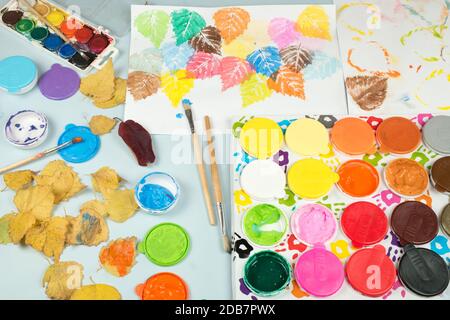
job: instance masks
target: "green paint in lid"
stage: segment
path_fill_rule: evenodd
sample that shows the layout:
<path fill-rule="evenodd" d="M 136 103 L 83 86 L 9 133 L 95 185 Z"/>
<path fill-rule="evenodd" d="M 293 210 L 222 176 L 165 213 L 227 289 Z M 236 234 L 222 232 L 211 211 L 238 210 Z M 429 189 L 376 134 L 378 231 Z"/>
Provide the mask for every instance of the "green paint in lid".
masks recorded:
<path fill-rule="evenodd" d="M 16 25 L 16 30 L 21 33 L 29 33 L 35 26 L 35 22 L 32 20 L 26 18 L 22 18 Z"/>
<path fill-rule="evenodd" d="M 179 225 L 171 223 L 162 223 L 152 228 L 147 234 L 143 242 L 139 244 L 138 248 L 141 253 L 145 254 L 150 261 L 161 266 L 171 266 L 176 264 L 183 260 L 187 254 L 190 244 L 189 236 L 185 230 Z"/>
<path fill-rule="evenodd" d="M 49 33 L 47 29 L 43 27 L 37 27 L 33 29 L 30 34 L 31 38 L 37 41 L 42 41 L 44 40 L 48 37 Z"/>

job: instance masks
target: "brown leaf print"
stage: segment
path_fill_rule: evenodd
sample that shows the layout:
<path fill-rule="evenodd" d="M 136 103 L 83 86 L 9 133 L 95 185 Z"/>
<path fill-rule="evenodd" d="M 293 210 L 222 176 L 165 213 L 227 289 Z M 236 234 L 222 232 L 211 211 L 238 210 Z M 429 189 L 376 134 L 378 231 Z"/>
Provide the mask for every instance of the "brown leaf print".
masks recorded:
<path fill-rule="evenodd" d="M 296 44 L 287 47 L 280 50 L 280 55 L 283 63 L 290 67 L 294 71 L 299 72 L 307 66 L 312 63 L 313 55 L 306 49 L 302 48 L 301 44 Z"/>
<path fill-rule="evenodd" d="M 161 83 L 160 77 L 155 75 L 140 71 L 137 71 L 130 73 L 127 82 L 127 86 L 133 96 L 134 100 L 138 101 L 146 98 L 156 93 L 160 87 Z"/>
<path fill-rule="evenodd" d="M 366 111 L 370 111 L 379 108 L 383 103 L 386 98 L 388 85 L 386 77 L 374 76 L 356 76 L 354 77 L 348 77 L 346 80 L 346 85 L 349 93 L 352 97 L 355 102 L 360 106 L 360 108 Z"/>
<path fill-rule="evenodd" d="M 211 53 L 220 55 L 221 53 L 222 38 L 219 31 L 216 27 L 212 26 L 208 26 L 203 28 L 200 33 L 189 41 L 190 44 L 194 50 L 198 52 L 198 51 L 207 53 Z"/>

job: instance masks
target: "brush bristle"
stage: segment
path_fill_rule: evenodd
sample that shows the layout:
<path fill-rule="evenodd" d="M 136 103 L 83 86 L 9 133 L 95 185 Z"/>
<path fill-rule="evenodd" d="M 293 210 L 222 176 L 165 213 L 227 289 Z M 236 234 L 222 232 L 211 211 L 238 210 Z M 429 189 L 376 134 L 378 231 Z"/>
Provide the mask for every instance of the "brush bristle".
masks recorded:
<path fill-rule="evenodd" d="M 227 235 L 223 235 L 222 238 L 223 242 L 223 246 L 224 250 L 228 253 L 231 253 L 232 249 L 231 248 L 231 243 Z"/>
<path fill-rule="evenodd" d="M 188 99 L 184 99 L 183 101 L 182 99 L 182 104 L 184 109 L 187 110 L 191 110 L 191 106 L 192 104 L 190 100 Z"/>
<path fill-rule="evenodd" d="M 72 139 L 72 143 L 77 144 L 77 143 L 81 143 L 83 140 L 83 138 L 79 137 L 75 137 L 77 138 Z"/>

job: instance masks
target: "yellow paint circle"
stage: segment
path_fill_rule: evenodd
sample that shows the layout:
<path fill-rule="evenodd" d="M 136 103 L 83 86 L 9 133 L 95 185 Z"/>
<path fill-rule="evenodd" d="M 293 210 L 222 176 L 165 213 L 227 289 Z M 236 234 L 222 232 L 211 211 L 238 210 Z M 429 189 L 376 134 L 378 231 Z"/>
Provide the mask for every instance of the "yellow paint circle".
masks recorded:
<path fill-rule="evenodd" d="M 46 18 L 53 26 L 58 27 L 60 26 L 65 19 L 65 16 L 61 11 L 55 10 L 48 14 Z"/>
<path fill-rule="evenodd" d="M 302 198 L 311 199 L 316 199 L 325 196 L 331 189 L 334 183 L 339 182 L 339 175 L 333 171 L 333 170 L 320 160 L 310 158 L 300 160 L 294 163 L 289 170 L 287 175 L 288 185 L 292 192 Z"/>
<path fill-rule="evenodd" d="M 279 125 L 275 121 L 265 118 L 253 118 L 245 123 L 245 124 L 242 128 L 240 135 L 240 143 L 243 150 L 249 154 L 249 155 L 258 159 L 268 159 L 281 149 L 283 142 L 283 133 Z"/>
<path fill-rule="evenodd" d="M 329 144 L 330 140 L 328 131 L 325 126 L 316 120 L 307 118 L 301 118 L 290 124 L 286 131 L 286 143 L 291 150 L 300 155 L 305 156 L 317 156 L 323 154 L 327 154 L 329 151 Z"/>

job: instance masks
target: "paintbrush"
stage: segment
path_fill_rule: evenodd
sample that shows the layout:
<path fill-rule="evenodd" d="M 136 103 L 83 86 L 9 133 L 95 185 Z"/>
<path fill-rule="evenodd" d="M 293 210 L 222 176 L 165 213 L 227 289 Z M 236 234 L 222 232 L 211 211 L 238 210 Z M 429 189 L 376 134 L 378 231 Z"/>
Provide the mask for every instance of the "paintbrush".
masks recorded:
<path fill-rule="evenodd" d="M 70 146 L 74 144 L 80 143 L 84 140 L 80 137 L 76 137 L 69 141 L 62 144 L 39 153 L 29 158 L 20 161 L 8 166 L 1 169 L 0 170 L 0 175 L 24 165 L 28 164 L 32 162 L 40 159 L 48 155 Z"/>
<path fill-rule="evenodd" d="M 204 117 L 205 128 L 207 136 L 209 155 L 210 155 L 211 169 L 211 174 L 215 197 L 218 216 L 220 225 L 223 244 L 223 247 L 226 252 L 231 253 L 231 244 L 227 234 L 226 227 L 226 223 L 224 217 L 223 199 L 220 179 L 218 167 L 217 163 L 216 158 L 215 148 L 212 133 L 212 127 L 209 116 Z"/>
<path fill-rule="evenodd" d="M 196 132 L 193 117 L 191 106 L 192 104 L 188 99 L 184 99 L 182 102 L 185 113 L 188 120 L 191 132 L 193 148 L 195 157 L 195 161 L 197 165 L 197 169 L 199 174 L 201 185 L 202 190 L 206 206 L 210 224 L 215 225 L 216 223 L 214 211 L 209 190 L 207 181 L 205 168 L 203 160 L 201 144 L 198 136 Z"/>
<path fill-rule="evenodd" d="M 82 58 L 86 61 L 90 59 L 81 49 L 78 44 L 74 42 L 68 38 L 56 27 L 51 24 L 47 19 L 34 9 L 32 5 L 26 0 L 18 0 L 19 4 L 21 3 L 22 4 L 34 15 L 44 24 L 49 28 L 62 39 L 66 42 L 64 43 L 70 43 Z"/>

